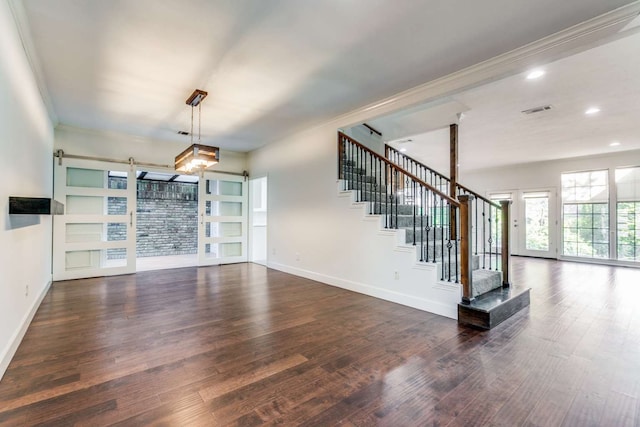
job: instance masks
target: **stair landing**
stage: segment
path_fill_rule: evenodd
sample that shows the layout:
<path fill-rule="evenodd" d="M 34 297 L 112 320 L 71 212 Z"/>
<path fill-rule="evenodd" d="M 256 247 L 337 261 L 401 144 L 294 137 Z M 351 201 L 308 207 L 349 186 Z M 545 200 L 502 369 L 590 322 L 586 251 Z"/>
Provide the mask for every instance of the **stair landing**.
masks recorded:
<path fill-rule="evenodd" d="M 530 305 L 530 288 L 523 289 L 513 288 L 498 288 L 483 294 L 477 297 L 468 304 L 458 303 L 458 323 L 474 326 L 483 329 L 491 329 L 510 317 L 522 309 Z"/>

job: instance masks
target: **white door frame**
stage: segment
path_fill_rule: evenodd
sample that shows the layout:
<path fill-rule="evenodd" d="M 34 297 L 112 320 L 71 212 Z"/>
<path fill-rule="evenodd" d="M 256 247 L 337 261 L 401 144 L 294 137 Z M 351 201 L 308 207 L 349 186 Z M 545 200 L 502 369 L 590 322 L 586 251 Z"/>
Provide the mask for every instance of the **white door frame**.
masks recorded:
<path fill-rule="evenodd" d="M 511 206 L 510 245 L 510 251 L 512 255 L 532 256 L 539 257 L 557 259 L 558 255 L 559 230 L 558 229 L 560 209 L 558 204 L 557 187 L 546 187 L 544 188 L 522 189 L 498 190 L 487 191 L 487 198 L 492 200 L 507 199 L 512 200 Z M 526 245 L 525 199 L 528 194 L 543 193 L 546 191 L 549 195 L 549 251 L 527 250 Z M 505 196 L 496 198 L 497 195 Z"/>
<path fill-rule="evenodd" d="M 249 239 L 249 261 L 266 266 L 267 264 L 267 248 L 268 238 L 267 234 L 268 214 L 268 175 L 255 177 L 250 179 L 249 184 L 249 222 L 250 226 Z M 258 180 L 265 180 L 266 185 L 262 192 L 264 199 L 260 196 L 261 202 L 265 205 L 258 207 L 254 206 L 255 198 L 253 192 L 253 183 Z M 260 244 L 264 239 L 264 257 L 257 256 L 256 251 L 256 244 Z M 256 213 L 264 214 L 258 221 L 256 218 Z M 257 236 L 258 233 L 262 233 L 262 236 Z"/>
<path fill-rule="evenodd" d="M 558 212 L 557 197 L 557 190 L 554 186 L 553 187 L 539 188 L 534 189 L 520 190 L 518 194 L 519 230 L 519 249 L 518 254 L 528 256 L 557 259 L 558 253 L 557 249 L 558 235 L 558 225 L 557 216 Z M 545 193 L 548 200 L 548 227 L 549 245 L 547 251 L 530 249 L 526 248 L 526 199 L 533 198 L 544 197 Z"/>

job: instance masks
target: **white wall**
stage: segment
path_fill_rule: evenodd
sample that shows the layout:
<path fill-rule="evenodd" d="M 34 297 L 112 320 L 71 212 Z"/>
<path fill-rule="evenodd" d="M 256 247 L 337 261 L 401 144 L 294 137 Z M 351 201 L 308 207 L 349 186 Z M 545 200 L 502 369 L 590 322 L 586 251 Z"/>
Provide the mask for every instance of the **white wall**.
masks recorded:
<path fill-rule="evenodd" d="M 12 14 L 6 1 L 0 1 L 0 154 L 0 248 L 0 377 L 3 375 L 20 342 L 33 315 L 51 280 L 51 248 L 52 218 L 48 216 L 8 216 L 8 197 L 13 196 L 52 197 L 52 171 L 53 129 L 22 45 Z"/>
<path fill-rule="evenodd" d="M 67 126 L 58 126 L 55 131 L 55 150 L 62 149 L 66 154 L 90 156 L 108 158 L 116 160 L 127 160 L 130 156 L 139 162 L 167 165 L 167 170 L 173 170 L 175 156 L 188 147 L 190 142 L 182 144 L 111 132 L 84 129 Z M 226 151 L 220 150 L 220 163 L 214 166 L 209 170 L 218 171 L 242 172 L 247 169 L 247 157 L 245 153 Z"/>
<path fill-rule="evenodd" d="M 486 195 L 486 191 L 514 189 L 523 190 L 550 187 L 555 187 L 559 193 L 561 186 L 561 173 L 566 172 L 582 171 L 598 169 L 609 169 L 612 174 L 616 167 L 631 166 L 640 166 L 640 150 L 636 150 L 597 156 L 591 156 L 543 162 L 539 162 L 500 168 L 467 172 L 462 171 L 460 182 L 482 195 Z"/>
<path fill-rule="evenodd" d="M 380 231 L 382 227 L 378 220 L 365 219 L 362 206 L 352 207 L 351 200 L 340 196 L 337 185 L 337 123 L 330 123 L 270 144 L 249 154 L 250 173 L 254 176 L 268 175 L 268 266 L 280 270 L 326 283 L 455 318 L 460 294 L 460 285 L 439 284 L 436 280 L 435 266 L 417 265 L 417 256 L 412 245 L 408 250 L 397 243 L 395 232 L 390 235 Z M 394 277 L 397 270 L 399 278 Z"/>

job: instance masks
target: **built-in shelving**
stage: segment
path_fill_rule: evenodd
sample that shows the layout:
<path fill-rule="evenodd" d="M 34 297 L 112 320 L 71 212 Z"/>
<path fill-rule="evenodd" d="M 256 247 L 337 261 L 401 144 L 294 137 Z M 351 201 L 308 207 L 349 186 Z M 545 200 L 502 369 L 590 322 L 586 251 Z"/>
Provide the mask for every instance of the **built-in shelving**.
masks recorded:
<path fill-rule="evenodd" d="M 64 204 L 50 198 L 20 197 L 13 197 L 9 197 L 9 214 L 18 215 L 55 215 L 64 214 Z"/>

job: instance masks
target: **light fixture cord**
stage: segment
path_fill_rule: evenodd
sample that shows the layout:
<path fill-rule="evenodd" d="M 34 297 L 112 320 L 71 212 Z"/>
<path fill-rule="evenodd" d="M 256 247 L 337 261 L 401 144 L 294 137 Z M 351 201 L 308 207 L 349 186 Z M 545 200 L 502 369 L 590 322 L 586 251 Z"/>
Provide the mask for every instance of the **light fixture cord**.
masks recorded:
<path fill-rule="evenodd" d="M 194 108 L 192 105 L 191 114 L 191 129 L 190 133 L 191 145 L 193 145 L 193 130 L 194 112 Z"/>
<path fill-rule="evenodd" d="M 201 102 L 198 106 L 199 110 L 199 114 L 198 121 L 199 119 L 198 128 L 198 142 L 200 145 L 201 139 Z"/>

